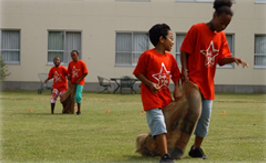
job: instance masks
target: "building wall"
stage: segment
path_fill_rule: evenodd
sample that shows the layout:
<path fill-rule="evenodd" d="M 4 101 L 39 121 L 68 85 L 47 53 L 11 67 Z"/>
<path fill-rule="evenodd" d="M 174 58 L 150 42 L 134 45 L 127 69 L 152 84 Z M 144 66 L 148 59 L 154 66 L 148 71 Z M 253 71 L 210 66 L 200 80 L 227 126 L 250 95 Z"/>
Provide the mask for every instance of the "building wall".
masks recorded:
<path fill-rule="evenodd" d="M 123 67 L 115 66 L 115 46 L 116 32 L 121 31 L 146 32 L 156 23 L 167 23 L 175 33 L 186 33 L 193 24 L 200 22 L 206 22 L 210 20 L 214 11 L 212 7 L 213 3 L 209 2 L 177 2 L 174 0 L 152 0 L 149 2 L 127 2 L 111 0 L 1 0 L 1 11 L 0 9 L 1 22 L 0 29 L 17 29 L 21 30 L 21 51 L 20 55 L 21 59 L 19 65 L 8 65 L 8 71 L 12 73 L 6 80 L 9 86 L 15 83 L 22 83 L 26 84 L 39 83 L 38 73 L 44 72 L 48 73 L 52 65 L 47 65 L 48 30 L 82 31 L 82 58 L 86 63 L 88 67 L 89 73 L 86 78 L 86 82 L 89 87 L 96 87 L 97 79 L 98 75 L 108 78 L 132 74 L 134 67 Z M 243 59 L 248 62 L 249 68 L 242 69 L 239 65 L 229 69 L 221 68 L 217 69 L 215 83 L 220 86 L 232 85 L 233 86 L 258 86 L 265 88 L 266 79 L 265 75 L 266 69 L 260 69 L 254 68 L 254 34 L 266 34 L 266 4 L 257 4 L 252 0 L 236 0 L 232 8 L 234 15 L 232 21 L 225 31 L 225 33 L 230 33 L 235 35 L 235 56 Z M 170 53 L 175 54 L 176 51 L 175 46 Z M 151 44 L 149 48 L 153 48 Z M 92 88 L 86 89 L 93 90 Z"/>

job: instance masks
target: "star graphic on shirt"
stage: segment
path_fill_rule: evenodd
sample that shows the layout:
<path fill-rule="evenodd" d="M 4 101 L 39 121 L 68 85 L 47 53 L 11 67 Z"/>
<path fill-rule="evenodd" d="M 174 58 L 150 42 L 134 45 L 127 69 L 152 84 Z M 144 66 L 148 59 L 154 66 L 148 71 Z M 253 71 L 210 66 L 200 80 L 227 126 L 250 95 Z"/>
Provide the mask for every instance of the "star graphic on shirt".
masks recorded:
<path fill-rule="evenodd" d="M 207 50 L 200 50 L 201 53 L 206 56 L 206 61 L 205 66 L 210 67 L 214 65 L 215 63 L 215 57 L 218 55 L 219 51 L 220 50 L 215 49 L 213 41 L 211 41 L 209 46 Z"/>
<path fill-rule="evenodd" d="M 158 84 L 161 89 L 164 88 L 168 88 L 170 75 L 170 71 L 167 71 L 166 67 L 165 66 L 163 62 L 161 65 L 161 67 L 160 72 L 156 74 L 153 74 L 152 77 L 156 79 L 158 81 L 157 85 Z"/>
<path fill-rule="evenodd" d="M 72 74 L 72 78 L 78 77 L 78 72 L 79 74 L 80 69 L 78 69 L 74 66 L 73 65 Z"/>
<path fill-rule="evenodd" d="M 54 77 L 54 81 L 57 82 L 61 82 L 62 81 L 61 78 L 61 74 L 60 74 L 56 71 L 55 70 Z"/>

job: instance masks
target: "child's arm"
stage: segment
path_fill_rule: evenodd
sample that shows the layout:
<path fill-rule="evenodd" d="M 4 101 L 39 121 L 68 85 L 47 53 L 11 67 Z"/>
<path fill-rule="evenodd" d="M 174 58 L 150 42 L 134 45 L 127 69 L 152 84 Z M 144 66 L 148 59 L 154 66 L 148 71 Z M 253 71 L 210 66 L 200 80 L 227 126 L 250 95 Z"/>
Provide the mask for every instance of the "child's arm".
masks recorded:
<path fill-rule="evenodd" d="M 143 83 L 150 88 L 153 93 L 157 93 L 157 91 L 161 88 L 156 84 L 154 83 L 149 80 L 142 74 L 137 74 L 139 75 L 135 75 L 136 77 L 137 78 Z"/>
<path fill-rule="evenodd" d="M 228 64 L 235 62 L 237 65 L 241 64 L 243 68 L 246 67 L 248 67 L 248 64 L 243 60 L 239 58 L 233 57 L 226 57 L 222 59 L 221 60 L 219 63 L 219 65 L 223 65 Z"/>
<path fill-rule="evenodd" d="M 76 82 L 75 84 L 78 84 L 82 79 L 86 77 L 88 73 L 84 73 Z"/>
<path fill-rule="evenodd" d="M 180 91 L 179 86 L 179 80 L 174 82 L 175 87 L 173 95 L 175 100 L 176 101 L 177 101 L 181 98 L 182 94 Z"/>
<path fill-rule="evenodd" d="M 51 79 L 53 79 L 48 77 L 45 81 L 44 83 L 46 83 Z"/>
<path fill-rule="evenodd" d="M 181 62 L 182 70 L 181 77 L 182 81 L 187 82 L 185 81 L 189 81 L 188 73 L 187 66 L 187 60 L 188 54 L 185 52 L 181 50 L 180 58 Z"/>

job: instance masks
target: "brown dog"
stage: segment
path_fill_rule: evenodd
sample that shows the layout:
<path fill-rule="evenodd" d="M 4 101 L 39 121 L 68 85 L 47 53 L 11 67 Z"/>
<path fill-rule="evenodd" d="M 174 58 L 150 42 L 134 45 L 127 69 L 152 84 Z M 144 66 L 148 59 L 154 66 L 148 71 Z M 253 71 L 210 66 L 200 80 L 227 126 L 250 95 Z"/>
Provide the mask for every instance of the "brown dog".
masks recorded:
<path fill-rule="evenodd" d="M 183 84 L 182 92 L 182 96 L 180 100 L 171 103 L 163 109 L 163 114 L 164 112 L 166 126 L 168 131 L 167 136 L 168 151 L 173 158 L 182 158 L 187 145 L 189 140 L 196 125 L 199 117 L 201 113 L 201 106 L 202 108 L 201 99 L 201 95 L 199 89 L 197 85 L 193 83 L 188 81 Z M 137 152 L 144 156 L 159 156 L 160 154 L 159 150 L 157 147 L 156 141 L 153 139 L 150 133 L 146 134 L 141 134 L 137 136 L 136 143 L 136 152 Z"/>

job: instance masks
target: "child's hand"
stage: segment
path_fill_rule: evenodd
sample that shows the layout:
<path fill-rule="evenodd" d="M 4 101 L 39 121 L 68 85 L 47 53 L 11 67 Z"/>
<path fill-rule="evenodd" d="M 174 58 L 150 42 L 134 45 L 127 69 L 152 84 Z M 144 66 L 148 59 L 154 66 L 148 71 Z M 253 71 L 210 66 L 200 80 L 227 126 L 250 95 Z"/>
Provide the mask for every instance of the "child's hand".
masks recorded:
<path fill-rule="evenodd" d="M 185 69 L 183 70 L 182 71 L 181 78 L 183 82 L 185 82 L 189 81 L 188 72 L 189 71 Z"/>
<path fill-rule="evenodd" d="M 43 82 L 46 83 L 48 82 L 48 79 L 47 79 Z"/>
<path fill-rule="evenodd" d="M 239 58 L 235 58 L 235 62 L 237 65 L 241 64 L 242 66 L 242 68 L 248 67 L 248 64 L 243 60 Z"/>
<path fill-rule="evenodd" d="M 150 87 L 152 92 L 155 93 L 157 93 L 160 89 L 161 87 L 158 85 L 152 82 Z"/>
<path fill-rule="evenodd" d="M 178 88 L 177 90 L 175 90 L 173 95 L 176 102 L 177 101 L 182 97 L 182 94 L 179 90 Z"/>

